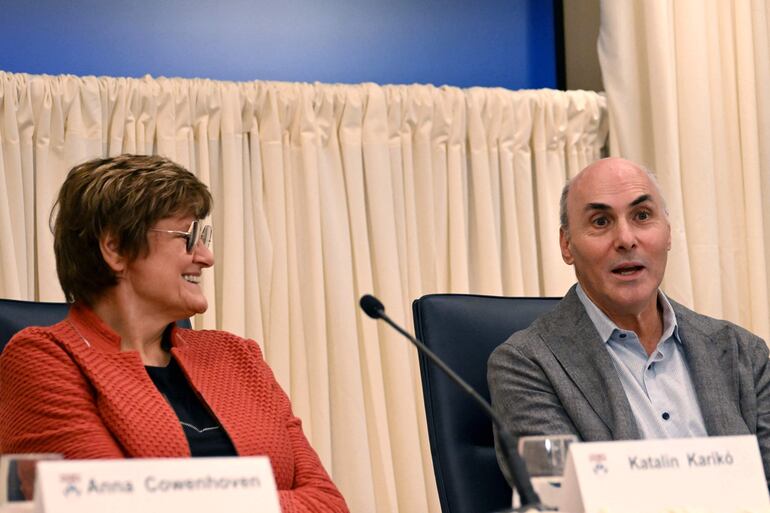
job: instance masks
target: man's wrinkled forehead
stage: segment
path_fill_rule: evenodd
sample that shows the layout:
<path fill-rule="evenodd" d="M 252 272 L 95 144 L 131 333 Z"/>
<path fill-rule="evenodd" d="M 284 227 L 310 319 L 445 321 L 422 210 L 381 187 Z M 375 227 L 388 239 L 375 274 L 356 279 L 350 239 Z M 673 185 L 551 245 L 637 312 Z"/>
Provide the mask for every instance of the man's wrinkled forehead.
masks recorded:
<path fill-rule="evenodd" d="M 580 174 L 573 179 L 571 199 L 578 203 L 572 206 L 582 210 L 607 210 L 610 206 L 609 201 L 622 194 L 633 193 L 632 199 L 624 206 L 633 207 L 643 203 L 660 204 L 664 203 L 657 184 L 649 172 L 631 162 L 620 159 L 609 159 L 605 161 L 599 161 L 583 170 Z"/>

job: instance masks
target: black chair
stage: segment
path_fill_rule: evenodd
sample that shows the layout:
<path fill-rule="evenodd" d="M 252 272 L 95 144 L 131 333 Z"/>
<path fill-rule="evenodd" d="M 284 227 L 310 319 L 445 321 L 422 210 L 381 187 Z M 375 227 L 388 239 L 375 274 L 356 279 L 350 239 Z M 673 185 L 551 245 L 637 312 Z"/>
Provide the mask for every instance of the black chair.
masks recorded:
<path fill-rule="evenodd" d="M 69 305 L 65 303 L 53 303 L 0 299 L 0 353 L 15 333 L 28 326 L 49 326 L 62 320 L 67 316 Z M 184 319 L 176 322 L 181 328 L 191 328 L 190 319 Z"/>
<path fill-rule="evenodd" d="M 65 303 L 53 303 L 0 299 L 0 352 L 15 333 L 28 326 L 47 326 L 55 324 L 66 317 L 69 305 Z"/>
<path fill-rule="evenodd" d="M 492 424 L 481 409 L 424 356 L 419 357 L 429 437 L 437 487 L 443 513 L 478 513 L 495 511 L 510 507 L 512 492 L 499 468 L 495 455 Z M 514 332 L 528 327 L 535 318 L 552 309 L 561 298 L 520 298 L 454 294 L 425 295 L 412 303 L 416 335 L 488 401 L 489 395 L 486 378 L 487 360 L 492 351 Z"/>

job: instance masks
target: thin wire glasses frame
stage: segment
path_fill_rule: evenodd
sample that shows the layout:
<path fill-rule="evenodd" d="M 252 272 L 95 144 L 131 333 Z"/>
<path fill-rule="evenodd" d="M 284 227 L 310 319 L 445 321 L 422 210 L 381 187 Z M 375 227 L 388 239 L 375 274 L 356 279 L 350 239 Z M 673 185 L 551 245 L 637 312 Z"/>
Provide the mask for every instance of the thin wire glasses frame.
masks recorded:
<path fill-rule="evenodd" d="M 198 220 L 193 220 L 188 231 L 168 230 L 150 228 L 151 231 L 166 233 L 178 235 L 186 239 L 186 250 L 188 254 L 191 254 L 199 241 L 208 248 L 212 240 L 213 228 L 211 225 L 202 225 L 202 221 Z"/>

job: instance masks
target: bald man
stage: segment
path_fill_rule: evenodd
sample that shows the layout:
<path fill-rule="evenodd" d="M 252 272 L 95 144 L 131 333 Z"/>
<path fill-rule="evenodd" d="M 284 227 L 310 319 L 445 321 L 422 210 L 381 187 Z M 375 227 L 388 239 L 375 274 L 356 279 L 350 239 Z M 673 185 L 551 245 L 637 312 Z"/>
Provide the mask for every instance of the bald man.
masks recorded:
<path fill-rule="evenodd" d="M 700 315 L 669 299 L 659 290 L 671 245 L 671 229 L 663 197 L 652 174 L 632 162 L 612 157 L 590 164 L 565 186 L 561 197 L 559 239 L 563 260 L 574 267 L 577 282 L 553 311 L 537 319 L 530 327 L 514 334 L 490 355 L 487 375 L 493 404 L 515 436 L 571 433 L 586 441 L 755 434 L 758 438 L 766 476 L 770 474 L 770 373 L 767 346 L 762 339 L 734 324 Z"/>

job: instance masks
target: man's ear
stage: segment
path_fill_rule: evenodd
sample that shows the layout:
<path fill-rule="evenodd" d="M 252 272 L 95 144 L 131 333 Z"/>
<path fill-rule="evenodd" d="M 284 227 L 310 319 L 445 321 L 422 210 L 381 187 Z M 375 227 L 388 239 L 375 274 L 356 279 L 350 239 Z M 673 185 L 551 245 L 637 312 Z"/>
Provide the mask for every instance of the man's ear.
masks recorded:
<path fill-rule="evenodd" d="M 120 253 L 118 249 L 119 246 L 117 238 L 107 231 L 99 238 L 99 245 L 102 256 L 106 264 L 117 274 L 121 274 L 125 268 L 125 258 Z"/>
<path fill-rule="evenodd" d="M 562 257 L 565 263 L 569 265 L 573 265 L 574 259 L 571 253 L 570 244 L 570 238 L 568 230 L 563 227 L 560 227 L 559 232 L 559 238 L 560 246 Z"/>

